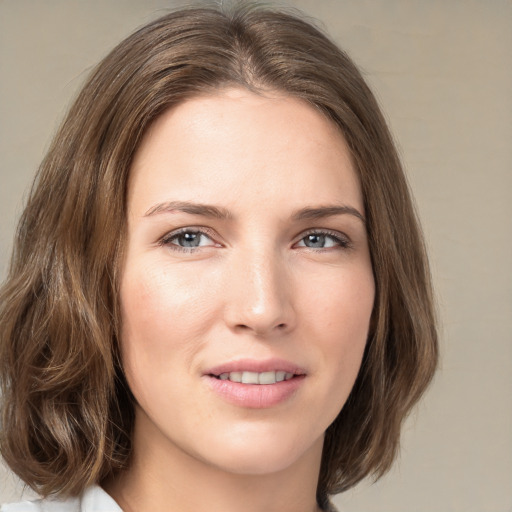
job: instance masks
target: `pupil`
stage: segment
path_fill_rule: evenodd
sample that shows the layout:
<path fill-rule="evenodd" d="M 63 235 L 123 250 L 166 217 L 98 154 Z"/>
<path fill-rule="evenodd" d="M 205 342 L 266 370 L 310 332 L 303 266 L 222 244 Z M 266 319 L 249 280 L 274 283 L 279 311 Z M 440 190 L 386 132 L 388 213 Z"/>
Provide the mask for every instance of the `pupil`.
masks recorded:
<path fill-rule="evenodd" d="M 325 237 L 326 236 L 322 235 L 310 234 L 312 235 L 308 235 L 306 245 L 309 247 L 323 247 L 325 243 Z"/>

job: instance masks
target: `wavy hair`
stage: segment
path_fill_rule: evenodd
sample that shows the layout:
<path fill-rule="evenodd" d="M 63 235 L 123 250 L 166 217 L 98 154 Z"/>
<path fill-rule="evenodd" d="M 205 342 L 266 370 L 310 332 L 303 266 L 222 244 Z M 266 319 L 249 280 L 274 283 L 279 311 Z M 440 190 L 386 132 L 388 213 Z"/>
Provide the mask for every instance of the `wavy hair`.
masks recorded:
<path fill-rule="evenodd" d="M 241 6 L 226 10 L 208 6 L 177 10 L 148 24 L 119 44 L 94 70 L 69 111 L 39 170 L 18 228 L 9 273 L 0 293 L 0 382 L 2 387 L 1 452 L 8 465 L 33 489 L 42 494 L 77 495 L 90 483 L 100 482 L 130 464 L 134 403 L 122 372 L 118 346 L 120 320 L 118 303 L 119 263 L 123 250 L 126 216 L 125 195 L 132 159 L 148 126 L 166 110 L 191 97 L 235 85 L 257 93 L 272 90 L 303 99 L 337 125 L 347 140 L 362 187 L 376 291 L 376 299 L 363 363 L 350 397 L 326 434 L 317 493 L 318 502 L 325 505 L 328 495 L 346 490 L 367 476 L 379 477 L 388 470 L 397 453 L 402 422 L 431 381 L 439 357 L 430 276 L 421 232 L 395 145 L 374 96 L 351 59 L 312 23 L 297 13 L 268 7 Z"/>

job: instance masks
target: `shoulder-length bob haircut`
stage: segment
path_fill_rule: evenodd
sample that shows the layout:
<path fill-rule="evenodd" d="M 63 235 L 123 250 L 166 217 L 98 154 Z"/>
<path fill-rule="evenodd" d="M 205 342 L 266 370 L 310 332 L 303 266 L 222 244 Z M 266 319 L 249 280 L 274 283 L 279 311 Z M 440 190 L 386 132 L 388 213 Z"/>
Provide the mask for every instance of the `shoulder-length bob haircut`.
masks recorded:
<path fill-rule="evenodd" d="M 363 364 L 350 397 L 326 435 L 318 489 L 318 502 L 324 503 L 328 495 L 346 490 L 367 476 L 379 477 L 388 470 L 397 453 L 401 423 L 433 377 L 438 353 L 430 275 L 421 234 L 404 174 L 391 136 L 377 102 L 354 63 L 314 25 L 296 13 L 274 8 L 244 5 L 229 9 L 199 6 L 175 11 L 141 28 L 117 46 L 92 73 L 63 122 L 39 170 L 20 223 L 9 273 L 0 294 L 0 375 L 3 394 L 1 452 L 8 464 L 29 486 L 42 494 L 76 495 L 93 482 L 100 482 L 130 464 L 133 400 L 122 373 L 118 345 L 120 320 L 118 302 L 119 272 L 126 222 L 126 189 L 133 155 L 150 124 L 166 110 L 198 94 L 212 94 L 228 86 L 242 87 L 257 93 L 276 91 L 302 99 L 338 126 L 348 143 L 362 187 L 376 291 L 376 298 Z"/>

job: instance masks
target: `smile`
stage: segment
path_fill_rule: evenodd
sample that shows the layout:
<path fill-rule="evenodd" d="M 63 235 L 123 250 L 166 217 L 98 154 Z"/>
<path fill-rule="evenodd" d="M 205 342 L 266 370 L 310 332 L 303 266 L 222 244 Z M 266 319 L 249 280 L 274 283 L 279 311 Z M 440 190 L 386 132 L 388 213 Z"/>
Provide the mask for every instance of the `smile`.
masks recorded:
<path fill-rule="evenodd" d="M 294 373 L 283 371 L 285 370 L 280 370 L 276 371 L 257 372 L 247 371 L 240 371 L 225 373 L 218 375 L 212 375 L 221 380 L 227 380 L 237 383 L 259 385 L 269 385 L 291 379 L 294 377 Z"/>
<path fill-rule="evenodd" d="M 222 400 L 239 407 L 253 409 L 265 409 L 278 406 L 287 402 L 295 396 L 305 384 L 307 373 L 305 369 L 300 367 L 296 364 L 282 359 L 273 358 L 264 360 L 243 359 L 229 362 L 210 368 L 202 374 L 209 389 Z"/>

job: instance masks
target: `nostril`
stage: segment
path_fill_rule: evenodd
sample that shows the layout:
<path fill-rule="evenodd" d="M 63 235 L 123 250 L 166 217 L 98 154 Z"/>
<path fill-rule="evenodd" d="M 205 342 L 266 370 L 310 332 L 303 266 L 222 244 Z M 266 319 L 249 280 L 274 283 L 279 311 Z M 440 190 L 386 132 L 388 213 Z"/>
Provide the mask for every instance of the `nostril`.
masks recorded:
<path fill-rule="evenodd" d="M 257 327 L 251 327 L 250 325 L 244 324 L 238 324 L 234 327 L 241 331 L 253 331 L 258 334 L 262 334 L 268 330 L 265 329 L 260 329 Z M 281 331 L 282 330 L 286 330 L 288 324 L 284 323 L 280 323 L 280 324 L 275 325 L 273 329 Z M 270 328 L 269 333 L 271 329 Z"/>

